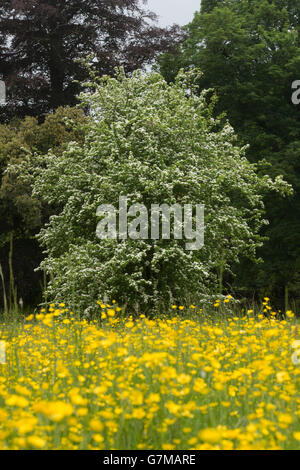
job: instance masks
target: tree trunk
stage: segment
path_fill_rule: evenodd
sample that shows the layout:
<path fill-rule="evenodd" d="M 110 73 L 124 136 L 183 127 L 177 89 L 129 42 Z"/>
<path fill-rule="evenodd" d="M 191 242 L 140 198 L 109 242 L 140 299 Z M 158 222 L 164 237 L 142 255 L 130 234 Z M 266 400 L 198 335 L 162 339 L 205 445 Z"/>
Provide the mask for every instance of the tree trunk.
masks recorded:
<path fill-rule="evenodd" d="M 289 311 L 289 288 L 287 283 L 285 286 L 285 313 L 288 309 Z"/>
<path fill-rule="evenodd" d="M 17 290 L 15 284 L 13 268 L 13 232 L 11 232 L 10 235 L 9 259 L 9 294 L 10 310 L 11 312 L 15 311 L 16 313 L 17 309 Z"/>

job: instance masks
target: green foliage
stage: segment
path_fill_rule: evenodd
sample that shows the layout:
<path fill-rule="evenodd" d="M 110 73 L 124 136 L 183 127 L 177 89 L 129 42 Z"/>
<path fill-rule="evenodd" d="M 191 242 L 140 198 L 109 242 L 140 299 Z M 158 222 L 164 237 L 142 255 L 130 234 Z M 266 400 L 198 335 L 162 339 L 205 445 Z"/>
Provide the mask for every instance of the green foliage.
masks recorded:
<path fill-rule="evenodd" d="M 268 0 L 232 0 L 212 1 L 208 0 L 202 3 L 201 12 L 196 13 L 193 21 L 185 28 L 187 37 L 184 43 L 175 55 L 167 54 L 160 59 L 161 71 L 168 81 L 173 80 L 180 68 L 198 67 L 204 72 L 199 82 L 201 88 L 215 88 L 218 97 L 217 112 L 227 112 L 229 120 L 239 137 L 240 143 L 250 143 L 246 156 L 253 163 L 264 159 L 272 165 L 266 170 L 271 176 L 282 175 L 294 188 L 294 196 L 285 200 L 272 196 L 266 198 L 267 215 L 271 225 L 264 232 L 270 239 L 261 253 L 265 261 L 261 268 L 250 267 L 243 264 L 242 271 L 252 273 L 248 277 L 244 275 L 242 282 L 253 288 L 253 277 L 257 279 L 256 288 L 279 290 L 281 286 L 281 296 L 285 285 L 294 285 L 299 277 L 300 255 L 300 245 L 299 241 L 300 225 L 299 213 L 300 209 L 299 162 L 300 148 L 299 139 L 300 107 L 291 103 L 292 81 L 299 79 L 300 61 L 300 5 L 298 1 Z"/>
<path fill-rule="evenodd" d="M 104 77 L 91 84 L 92 91 L 81 96 L 83 105 L 90 108 L 90 120 L 86 128 L 85 143 L 71 142 L 63 153 L 52 151 L 45 155 L 32 155 L 23 165 L 9 169 L 22 175 L 21 181 L 30 181 L 33 186 L 33 196 L 44 202 L 62 208 L 38 235 L 47 255 L 41 266 L 52 277 L 47 294 L 55 301 L 64 301 L 87 315 L 92 313 L 97 300 L 107 297 L 142 311 L 165 307 L 188 296 L 198 300 L 218 290 L 224 272 L 230 271 L 232 265 L 242 255 L 253 258 L 262 241 L 258 233 L 264 224 L 262 194 L 271 190 L 286 192 L 289 187 L 279 178 L 274 182 L 268 177 L 259 177 L 245 157 L 245 149 L 236 145 L 234 132 L 228 123 L 222 125 L 219 119 L 212 119 L 212 104 L 206 101 L 207 92 L 199 92 L 193 83 L 199 79 L 197 72 L 179 74 L 174 84 L 168 85 L 161 75 L 136 72 L 128 79 L 121 70 L 116 79 Z M 99 240 L 96 236 L 97 217 L 95 212 L 100 204 L 111 204 L 118 209 L 119 195 L 128 196 L 128 205 L 141 202 L 148 208 L 153 204 L 205 204 L 205 245 L 200 251 L 185 250 L 185 240 Z"/>
<path fill-rule="evenodd" d="M 9 245 L 12 236 L 15 241 L 15 246 L 13 262 L 19 293 L 27 302 L 33 301 L 33 297 L 40 289 L 37 275 L 33 272 L 39 263 L 42 257 L 41 251 L 33 237 L 48 218 L 56 209 L 47 205 L 43 205 L 39 199 L 31 194 L 31 182 L 20 181 L 15 174 L 7 171 L 8 165 L 21 164 L 33 152 L 46 153 L 52 147 L 58 155 L 62 153 L 68 141 L 83 141 L 85 116 L 81 110 L 74 108 L 60 108 L 53 114 L 47 116 L 43 124 L 39 124 L 36 118 L 28 117 L 23 120 L 14 120 L 6 125 L 0 125 L 0 217 L 1 221 L 0 238 L 0 262 L 3 268 L 4 278 L 8 281 L 9 274 L 8 257 Z M 70 122 L 76 122 L 76 126 L 70 126 Z"/>

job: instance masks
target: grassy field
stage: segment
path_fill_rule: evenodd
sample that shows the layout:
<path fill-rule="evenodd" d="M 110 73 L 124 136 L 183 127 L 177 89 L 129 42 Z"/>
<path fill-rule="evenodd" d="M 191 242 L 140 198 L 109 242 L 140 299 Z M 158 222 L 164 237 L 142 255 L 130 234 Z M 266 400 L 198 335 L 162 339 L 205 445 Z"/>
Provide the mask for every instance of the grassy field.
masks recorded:
<path fill-rule="evenodd" d="M 0 365 L 0 449 L 9 449 L 249 449 L 300 449 L 300 398 L 299 394 L 300 372 L 300 330 L 291 312 L 287 312 L 286 320 L 278 319 L 265 302 L 268 318 L 263 314 L 256 315 L 251 311 L 239 315 L 231 314 L 229 306 L 226 315 L 213 320 L 196 310 L 186 318 L 181 310 L 175 307 L 168 316 L 150 320 L 144 317 L 122 319 L 115 305 L 99 304 L 99 318 L 89 322 L 79 318 L 61 304 L 21 321 L 8 320 L 0 325 L 0 337 L 2 348 L 2 363 L 4 343 L 6 350 L 6 362 Z"/>

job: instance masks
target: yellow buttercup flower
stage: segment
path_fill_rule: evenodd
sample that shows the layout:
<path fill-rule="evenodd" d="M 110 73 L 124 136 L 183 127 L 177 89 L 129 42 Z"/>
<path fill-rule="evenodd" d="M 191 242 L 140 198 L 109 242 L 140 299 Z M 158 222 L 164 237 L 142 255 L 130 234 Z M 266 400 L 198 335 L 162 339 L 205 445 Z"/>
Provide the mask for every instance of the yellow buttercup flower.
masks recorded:
<path fill-rule="evenodd" d="M 37 449 L 41 449 L 45 447 L 46 443 L 46 441 L 40 437 L 32 435 L 27 438 L 27 442 L 29 446 Z"/>
<path fill-rule="evenodd" d="M 202 441 L 210 443 L 216 443 L 220 441 L 222 435 L 219 430 L 211 428 L 205 428 L 207 429 L 202 429 L 198 434 L 199 437 Z"/>
<path fill-rule="evenodd" d="M 102 422 L 100 420 L 96 419 L 92 419 L 91 421 L 90 419 L 89 426 L 91 430 L 98 432 L 102 432 L 104 428 L 104 426 Z"/>

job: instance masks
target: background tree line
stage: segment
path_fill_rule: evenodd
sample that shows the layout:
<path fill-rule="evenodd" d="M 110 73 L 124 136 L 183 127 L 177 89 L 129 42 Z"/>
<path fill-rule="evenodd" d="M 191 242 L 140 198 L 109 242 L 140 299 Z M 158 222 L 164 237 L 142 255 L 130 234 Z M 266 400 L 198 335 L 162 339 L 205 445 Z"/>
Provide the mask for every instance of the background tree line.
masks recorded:
<path fill-rule="evenodd" d="M 299 186 L 300 144 L 299 128 L 300 108 L 291 103 L 291 84 L 300 75 L 300 4 L 294 0 L 202 0 L 201 9 L 183 31 L 176 27 L 165 29 L 153 25 L 154 15 L 146 11 L 138 0 L 73 1 L 51 0 L 4 0 L 0 7 L 0 77 L 7 84 L 8 96 L 7 106 L 0 107 L 0 183 L 0 258 L 7 297 L 12 303 L 17 301 L 13 294 L 17 286 L 17 298 L 22 297 L 27 305 L 36 303 L 41 295 L 42 276 L 34 272 L 43 255 L 34 237 L 56 208 L 41 203 L 40 199 L 31 197 L 30 189 L 5 172 L 8 164 L 25 158 L 28 150 L 46 154 L 51 147 L 61 153 L 69 141 L 81 142 L 84 135 L 85 114 L 74 107 L 80 88 L 79 82 L 87 80 L 87 72 L 78 59 L 94 54 L 94 66 L 99 74 L 114 75 L 114 66 L 121 65 L 129 75 L 133 70 L 154 64 L 168 81 L 172 82 L 181 68 L 198 67 L 204 72 L 198 83 L 200 88 L 213 88 L 217 96 L 216 114 L 226 113 L 238 136 L 241 144 L 248 144 L 247 157 L 252 163 L 265 162 L 259 165 L 259 171 L 273 176 L 282 175 L 294 187 L 294 194 L 284 199 L 276 195 L 266 196 L 267 217 L 271 223 L 263 231 L 268 239 L 259 253 L 264 263 L 258 264 L 243 260 L 233 268 L 233 275 L 223 278 L 224 288 L 247 298 L 270 294 L 283 308 L 293 299 L 297 301 L 300 284 Z M 80 127 L 68 125 L 66 118 L 78 122 Z"/>

